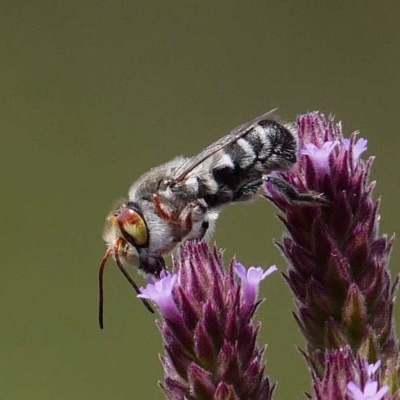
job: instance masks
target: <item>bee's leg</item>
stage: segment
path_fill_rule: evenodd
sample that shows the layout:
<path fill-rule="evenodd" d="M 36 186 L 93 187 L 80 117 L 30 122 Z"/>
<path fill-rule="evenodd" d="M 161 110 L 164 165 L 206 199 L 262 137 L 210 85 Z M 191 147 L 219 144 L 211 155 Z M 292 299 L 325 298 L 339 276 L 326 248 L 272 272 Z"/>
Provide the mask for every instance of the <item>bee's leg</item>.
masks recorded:
<path fill-rule="evenodd" d="M 209 227 L 209 221 L 205 220 L 204 220 L 201 225 L 201 229 L 200 229 L 198 237 L 195 239 L 199 239 L 199 240 L 203 239 Z"/>
<path fill-rule="evenodd" d="M 240 188 L 235 194 L 232 200 L 232 201 L 237 202 L 243 202 L 251 200 L 257 193 L 260 189 L 263 183 L 263 179 L 259 178 L 247 183 Z"/>
<path fill-rule="evenodd" d="M 185 231 L 189 233 L 192 229 L 194 224 L 198 222 L 203 220 L 206 214 L 207 210 L 207 206 L 204 200 L 195 200 L 197 201 L 192 201 L 185 206 L 181 212 L 179 218 L 181 222 L 181 226 L 183 231 Z M 207 229 L 208 225 L 204 231 L 204 234 Z"/>
<path fill-rule="evenodd" d="M 154 204 L 159 215 L 168 222 L 172 220 L 172 210 L 164 203 L 163 202 L 161 198 L 158 194 L 153 194 L 152 196 L 152 200 Z"/>
<path fill-rule="evenodd" d="M 185 234 L 189 233 L 192 230 L 194 221 L 193 220 L 193 212 L 196 205 L 196 203 L 194 202 L 190 202 L 185 206 L 181 212 L 179 217 L 180 225 L 182 232 L 185 232 Z"/>
<path fill-rule="evenodd" d="M 322 194 L 311 191 L 307 193 L 301 193 L 297 191 L 294 187 L 287 182 L 278 178 L 270 176 L 265 176 L 264 179 L 265 181 L 270 183 L 284 196 L 291 202 L 302 203 L 306 205 L 323 205 L 328 206 L 330 203 Z"/>
<path fill-rule="evenodd" d="M 153 194 L 152 199 L 158 213 L 165 221 L 174 225 L 175 231 L 178 241 L 181 240 L 188 235 L 192 239 L 198 238 L 201 239 L 205 234 L 208 228 L 208 222 L 201 226 L 200 235 L 198 231 L 194 238 L 190 236 L 194 224 L 204 219 L 208 209 L 207 203 L 201 199 L 190 201 L 185 204 L 178 216 L 172 212 L 172 208 L 157 194 Z"/>

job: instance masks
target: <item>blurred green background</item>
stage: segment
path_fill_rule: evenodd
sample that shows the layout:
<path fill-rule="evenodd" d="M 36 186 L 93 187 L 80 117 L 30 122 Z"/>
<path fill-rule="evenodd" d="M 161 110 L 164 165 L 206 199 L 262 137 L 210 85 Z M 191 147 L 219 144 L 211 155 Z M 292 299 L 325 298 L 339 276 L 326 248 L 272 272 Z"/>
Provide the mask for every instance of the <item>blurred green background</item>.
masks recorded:
<path fill-rule="evenodd" d="M 114 200 L 125 196 L 131 183 L 144 171 L 179 154 L 192 155 L 237 125 L 277 106 L 282 119 L 293 120 L 297 114 L 318 109 L 343 121 L 346 134 L 358 129 L 369 141 L 369 154 L 377 155 L 373 176 L 379 182 L 375 194 L 383 197 L 381 231 L 391 233 L 398 229 L 399 165 L 400 3 L 396 1 L 131 1 L 2 1 L 0 5 L 1 199 L 2 218 L 0 296 L 0 399 L 14 400 L 164 399 L 156 383 L 163 375 L 157 355 L 162 349 L 153 316 L 148 313 L 112 262 L 106 272 L 105 331 L 97 327 L 97 269 L 105 249 L 101 238 L 104 220 Z M 299 398 L 310 386 L 306 367 L 295 346 L 304 344 L 289 311 L 293 309 L 291 296 L 278 273 L 262 285 L 267 300 L 257 315 L 264 322 L 260 342 L 267 343 L 267 371 L 273 381 L 279 381 L 276 399 Z M 215 237 L 219 246 L 226 249 L 226 261 L 233 255 L 248 266 L 277 264 L 285 271 L 286 265 L 271 241 L 283 234 L 273 206 L 262 200 L 250 205 L 231 207 L 221 216 Z M 392 274 L 399 272 L 399 257 L 396 251 L 391 260 Z"/>

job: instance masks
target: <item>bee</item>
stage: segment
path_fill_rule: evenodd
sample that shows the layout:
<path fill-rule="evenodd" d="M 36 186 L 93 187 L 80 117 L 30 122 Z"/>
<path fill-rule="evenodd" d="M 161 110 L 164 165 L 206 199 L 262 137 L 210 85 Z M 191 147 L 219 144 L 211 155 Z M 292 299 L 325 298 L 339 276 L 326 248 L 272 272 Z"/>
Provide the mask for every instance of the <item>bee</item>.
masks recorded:
<path fill-rule="evenodd" d="M 260 192 L 264 182 L 268 181 L 291 201 L 312 202 L 318 201 L 318 196 L 313 193 L 300 193 L 286 182 L 268 174 L 275 171 L 287 171 L 296 163 L 299 144 L 297 135 L 293 125 L 279 123 L 270 111 L 236 128 L 191 158 L 178 157 L 169 162 L 154 168 L 140 177 L 130 188 L 128 200 L 118 206 L 108 215 L 104 232 L 104 239 L 108 247 L 100 266 L 99 275 L 99 324 L 103 329 L 103 271 L 108 258 L 113 257 L 121 271 L 138 293 L 141 291 L 127 271 L 125 265 L 135 266 L 143 273 L 152 275 L 157 279 L 165 268 L 164 258 L 186 240 L 200 240 L 211 236 L 220 211 L 229 204 L 244 202 L 254 199 Z M 145 299 L 141 299 L 150 312 L 154 312 L 150 305 Z"/>

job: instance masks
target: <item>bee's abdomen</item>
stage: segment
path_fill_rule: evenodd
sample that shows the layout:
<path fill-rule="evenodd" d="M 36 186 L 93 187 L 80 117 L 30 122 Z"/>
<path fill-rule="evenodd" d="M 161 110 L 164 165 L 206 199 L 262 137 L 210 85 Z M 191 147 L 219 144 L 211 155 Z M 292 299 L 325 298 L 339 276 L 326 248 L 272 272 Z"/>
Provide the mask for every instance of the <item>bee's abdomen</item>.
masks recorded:
<path fill-rule="evenodd" d="M 203 198 L 210 207 L 218 207 L 230 202 L 237 202 L 250 200 L 259 190 L 263 182 L 262 177 L 272 171 L 278 170 L 282 171 L 287 170 L 296 162 L 297 144 L 296 135 L 283 125 L 271 120 L 263 120 L 236 141 L 230 144 L 218 152 L 210 159 L 208 164 L 209 172 L 207 180 L 198 176 L 199 196 Z"/>

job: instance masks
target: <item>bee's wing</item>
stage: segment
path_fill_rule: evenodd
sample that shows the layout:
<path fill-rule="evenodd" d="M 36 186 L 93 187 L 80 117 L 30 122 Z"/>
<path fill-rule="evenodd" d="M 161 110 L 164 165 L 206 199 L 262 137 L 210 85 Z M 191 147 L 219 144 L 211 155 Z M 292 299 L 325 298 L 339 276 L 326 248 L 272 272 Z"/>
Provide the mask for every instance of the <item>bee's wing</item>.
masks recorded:
<path fill-rule="evenodd" d="M 246 134 L 259 122 L 266 119 L 270 119 L 276 110 L 276 108 L 246 123 L 235 128 L 229 133 L 207 147 L 198 154 L 192 157 L 179 166 L 174 172 L 170 185 L 172 186 L 181 181 L 184 180 L 191 171 L 207 159 L 217 152 L 230 144 L 235 142 Z"/>

